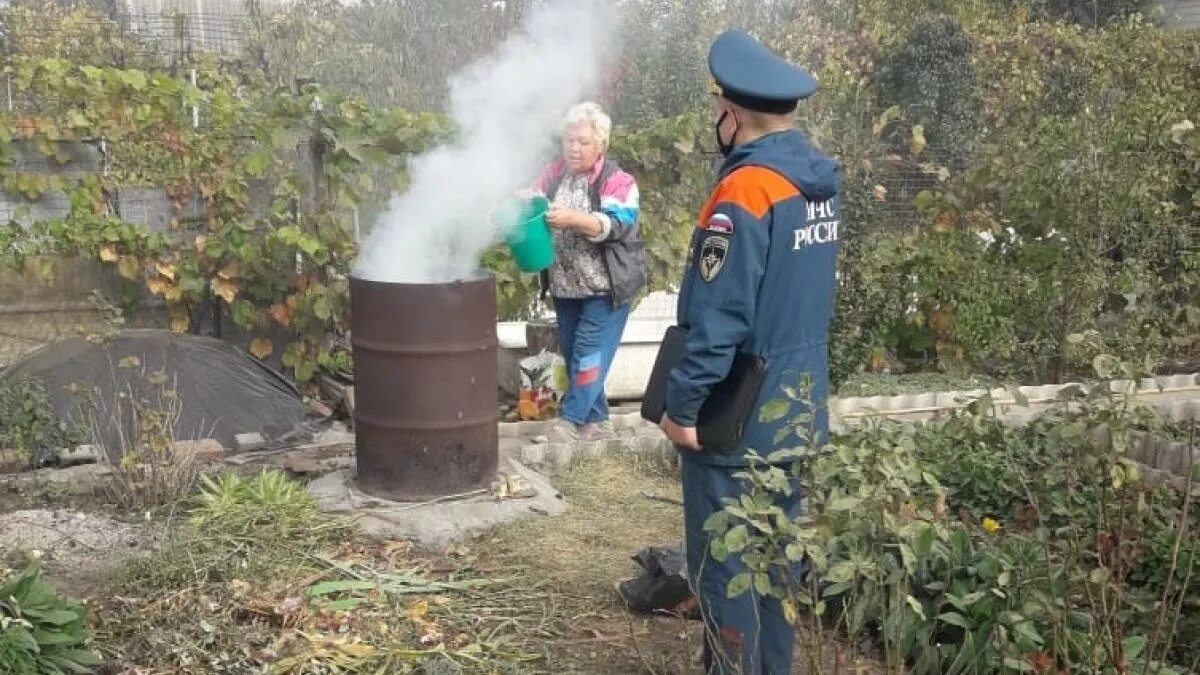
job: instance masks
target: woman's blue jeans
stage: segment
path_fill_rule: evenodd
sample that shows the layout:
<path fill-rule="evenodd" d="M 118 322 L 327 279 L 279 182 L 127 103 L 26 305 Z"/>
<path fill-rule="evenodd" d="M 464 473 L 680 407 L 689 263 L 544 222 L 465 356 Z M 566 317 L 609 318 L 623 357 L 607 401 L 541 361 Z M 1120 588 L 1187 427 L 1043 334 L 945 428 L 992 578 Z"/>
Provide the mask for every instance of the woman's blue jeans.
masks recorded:
<path fill-rule="evenodd" d="M 606 421 L 610 415 L 604 385 L 629 316 L 630 304 L 614 307 L 609 296 L 581 299 L 554 298 L 560 350 L 568 371 L 569 386 L 561 405 L 561 418 L 578 425 Z"/>

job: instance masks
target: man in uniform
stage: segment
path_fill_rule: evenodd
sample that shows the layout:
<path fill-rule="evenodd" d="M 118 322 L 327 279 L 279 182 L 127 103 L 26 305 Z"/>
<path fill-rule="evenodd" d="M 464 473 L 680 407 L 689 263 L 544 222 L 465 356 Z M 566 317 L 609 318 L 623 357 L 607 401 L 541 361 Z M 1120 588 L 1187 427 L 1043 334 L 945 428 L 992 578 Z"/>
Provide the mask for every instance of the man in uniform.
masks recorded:
<path fill-rule="evenodd" d="M 753 450 L 764 457 L 772 452 L 784 420 L 761 422 L 757 414 L 762 405 L 807 374 L 815 429 L 824 438 L 827 434 L 828 358 L 827 337 L 834 301 L 839 232 L 839 165 L 811 146 L 803 134 L 793 128 L 797 103 L 817 91 L 814 77 L 782 60 L 743 31 L 730 31 L 720 36 L 711 47 L 708 65 L 714 81 L 715 134 L 725 159 L 714 190 L 699 219 L 679 297 L 678 320 L 687 333 L 685 353 L 668 380 L 663 431 L 681 449 L 688 570 L 706 621 L 706 666 L 710 674 L 783 675 L 790 673 L 795 632 L 778 601 L 749 592 L 737 598 L 727 598 L 727 584 L 745 568 L 737 554 L 720 563 L 711 555 L 703 525 L 710 515 L 724 508 L 723 499 L 738 497 L 748 487 L 734 476 L 748 465 L 747 451 Z M 699 446 L 696 429 L 699 410 L 717 384 L 726 379 L 738 351 L 761 356 L 767 363 L 767 375 L 737 451 L 718 455 Z M 789 495 L 779 497 L 779 506 L 792 518 L 799 514 L 799 486 Z"/>

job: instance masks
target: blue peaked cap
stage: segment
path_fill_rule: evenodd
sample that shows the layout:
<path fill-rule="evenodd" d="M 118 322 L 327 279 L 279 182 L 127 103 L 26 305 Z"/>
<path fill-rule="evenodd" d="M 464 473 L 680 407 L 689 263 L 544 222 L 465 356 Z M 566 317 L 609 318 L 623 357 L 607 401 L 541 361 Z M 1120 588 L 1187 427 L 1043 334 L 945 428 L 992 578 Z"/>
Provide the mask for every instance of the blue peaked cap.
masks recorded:
<path fill-rule="evenodd" d="M 747 33 L 740 30 L 729 30 L 719 36 L 711 46 L 708 61 L 710 71 L 720 94 L 732 102 L 748 109 L 772 113 L 786 113 L 795 109 L 797 102 L 814 94 L 819 85 L 812 75 L 777 56 Z"/>

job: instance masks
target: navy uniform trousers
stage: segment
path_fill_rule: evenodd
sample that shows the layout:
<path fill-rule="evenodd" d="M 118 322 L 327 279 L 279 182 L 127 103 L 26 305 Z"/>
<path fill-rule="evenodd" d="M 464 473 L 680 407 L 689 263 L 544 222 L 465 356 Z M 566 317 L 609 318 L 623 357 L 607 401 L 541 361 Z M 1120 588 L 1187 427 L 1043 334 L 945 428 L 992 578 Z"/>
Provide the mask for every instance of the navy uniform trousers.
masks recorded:
<path fill-rule="evenodd" d="M 705 623 L 705 668 L 708 675 L 790 675 L 796 632 L 784 616 L 782 604 L 778 599 L 760 596 L 752 588 L 740 597 L 729 598 L 726 591 L 730 580 L 747 569 L 736 553 L 720 563 L 709 552 L 709 533 L 704 532 L 704 524 L 712 514 L 725 508 L 724 499 L 736 498 L 747 489 L 746 482 L 733 476 L 746 468 L 708 464 L 685 457 L 681 461 L 685 525 L 686 554 L 689 580 L 698 598 Z M 778 494 L 776 502 L 792 520 L 799 515 L 801 494 L 797 483 L 790 498 Z M 790 571 L 791 583 L 800 583 L 805 567 L 796 564 Z"/>

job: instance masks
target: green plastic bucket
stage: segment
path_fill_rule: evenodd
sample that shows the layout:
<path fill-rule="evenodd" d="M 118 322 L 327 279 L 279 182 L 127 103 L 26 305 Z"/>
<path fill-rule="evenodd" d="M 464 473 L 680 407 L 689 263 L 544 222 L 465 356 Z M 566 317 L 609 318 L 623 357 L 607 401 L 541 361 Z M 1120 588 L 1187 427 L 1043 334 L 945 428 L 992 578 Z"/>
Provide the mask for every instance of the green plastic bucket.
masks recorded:
<path fill-rule="evenodd" d="M 550 229 L 545 219 L 545 215 L 549 208 L 549 201 L 543 197 L 536 197 L 531 200 L 524 200 L 514 197 L 504 202 L 496 208 L 492 215 L 492 221 L 503 230 L 505 241 L 512 253 L 518 267 L 522 272 L 535 273 L 547 269 L 554 263 L 554 245 Z"/>

